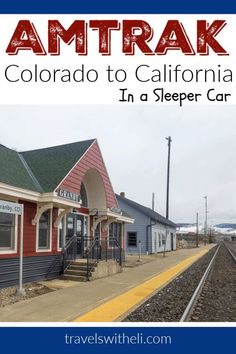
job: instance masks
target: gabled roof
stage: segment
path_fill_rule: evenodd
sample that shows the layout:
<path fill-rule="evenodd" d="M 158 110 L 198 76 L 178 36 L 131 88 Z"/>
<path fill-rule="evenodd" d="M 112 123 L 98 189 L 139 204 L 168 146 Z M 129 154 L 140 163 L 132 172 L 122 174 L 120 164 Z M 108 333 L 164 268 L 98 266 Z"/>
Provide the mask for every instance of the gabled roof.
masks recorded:
<path fill-rule="evenodd" d="M 13 186 L 31 190 L 33 191 L 37 191 L 37 187 L 36 187 L 34 182 L 23 164 L 19 156 L 19 153 L 4 146 L 0 144 L 0 182 L 2 182 Z"/>
<path fill-rule="evenodd" d="M 48 192 L 53 191 L 73 167 L 76 163 L 84 154 L 96 139 L 89 140 L 63 145 L 47 148 L 23 152 L 21 153 L 23 157 L 41 186 L 44 192 Z"/>
<path fill-rule="evenodd" d="M 95 141 L 94 139 L 84 141 L 46 148 L 22 152 L 19 152 L 9 149 L 2 145 L 0 145 L 0 182 L 2 182 L 14 186 L 38 192 L 52 192 L 69 172 L 78 161 Z"/>
<path fill-rule="evenodd" d="M 147 216 L 152 220 L 168 226 L 176 227 L 175 223 L 167 219 L 158 213 L 151 209 L 135 202 L 131 200 L 116 194 L 116 197 L 119 205 L 119 201 L 121 201 L 132 207 L 137 210 L 143 214 Z"/>

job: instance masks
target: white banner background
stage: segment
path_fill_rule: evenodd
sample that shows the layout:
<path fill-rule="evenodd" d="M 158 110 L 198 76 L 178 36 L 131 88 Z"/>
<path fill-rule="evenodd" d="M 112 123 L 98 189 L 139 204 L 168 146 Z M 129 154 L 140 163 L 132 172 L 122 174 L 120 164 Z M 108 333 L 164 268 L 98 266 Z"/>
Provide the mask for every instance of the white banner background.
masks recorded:
<path fill-rule="evenodd" d="M 163 88 L 165 93 L 196 93 L 200 94 L 197 100 L 197 104 L 236 104 L 236 90 L 234 77 L 236 58 L 236 45 L 235 41 L 236 25 L 236 15 L 171 15 L 166 15 L 56 15 L 0 15 L 0 22 L 1 35 L 0 44 L 0 72 L 1 104 L 118 104 L 121 97 L 121 89 L 127 88 L 129 93 L 133 94 L 135 103 L 154 104 L 157 97 L 152 93 L 155 88 Z M 61 54 L 57 56 L 46 55 L 42 56 L 37 56 L 29 50 L 20 50 L 17 55 L 7 55 L 6 50 L 19 20 L 30 20 L 34 25 L 46 50 L 48 46 L 47 40 L 48 20 L 57 19 L 67 29 L 76 19 L 88 21 L 92 19 L 115 19 L 121 22 L 125 19 L 142 19 L 148 22 L 154 29 L 153 39 L 149 42 L 149 46 L 154 50 L 162 33 L 167 21 L 171 19 L 179 20 L 183 25 L 194 49 L 196 49 L 196 26 L 197 20 L 206 20 L 210 23 L 217 19 L 227 20 L 227 24 L 216 37 L 217 41 L 226 49 L 229 55 L 225 56 L 219 56 L 210 49 L 208 56 L 192 55 L 185 55 L 179 50 L 169 50 L 166 55 L 145 55 L 136 47 L 134 56 L 128 56 L 122 53 L 122 28 L 118 31 L 111 31 L 111 56 L 102 56 L 98 51 L 98 31 L 88 28 L 88 56 L 80 56 L 76 54 L 74 42 L 67 46 L 61 39 Z M 143 67 L 142 79 L 146 80 L 151 79 L 153 69 L 158 69 L 162 71 L 165 64 L 173 69 L 179 63 L 182 70 L 191 69 L 194 73 L 195 69 L 213 69 L 217 72 L 220 67 L 222 77 L 224 69 L 231 69 L 233 73 L 233 82 L 204 82 L 204 80 L 188 82 L 184 83 L 180 78 L 178 82 L 139 82 L 135 76 L 135 69 L 140 65 L 149 65 L 150 69 Z M 34 72 L 36 64 L 39 70 L 46 69 L 52 71 L 56 69 L 68 69 L 72 71 L 79 69 L 84 65 L 85 77 L 88 70 L 95 69 L 98 73 L 98 80 L 94 82 L 85 81 L 80 83 L 76 82 L 64 83 L 60 81 L 60 72 L 55 82 L 41 82 L 33 76 L 31 82 L 9 82 L 5 76 L 5 69 L 10 65 L 18 65 L 20 68 L 12 67 L 8 70 L 8 76 L 13 80 L 20 78 L 21 72 L 26 69 Z M 108 82 L 106 69 L 109 65 L 114 70 L 122 69 L 126 71 L 127 75 L 125 82 Z M 218 94 L 228 94 L 227 100 L 219 101 L 208 101 L 207 94 L 208 89 L 214 89 L 210 98 L 214 98 Z M 179 101 L 160 101 L 155 104 L 171 104 L 180 105 Z M 140 102 L 140 94 L 148 94 L 148 102 Z M 196 104 L 195 100 L 191 101 L 185 100 L 181 104 Z"/>

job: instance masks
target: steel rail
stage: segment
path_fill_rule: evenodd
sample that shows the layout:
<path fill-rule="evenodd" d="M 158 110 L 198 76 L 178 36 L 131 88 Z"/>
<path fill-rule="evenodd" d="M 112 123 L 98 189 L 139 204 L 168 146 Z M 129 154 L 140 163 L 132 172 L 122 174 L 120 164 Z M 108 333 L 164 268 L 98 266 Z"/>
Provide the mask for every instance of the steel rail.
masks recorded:
<path fill-rule="evenodd" d="M 223 242 L 225 247 L 231 255 L 235 262 L 236 262 L 236 256 L 233 252 L 228 246 L 225 242 Z"/>
<path fill-rule="evenodd" d="M 182 316 L 179 321 L 180 322 L 187 322 L 188 320 L 188 318 L 198 298 L 200 293 L 213 266 L 214 261 L 216 257 L 221 246 L 222 245 L 219 245 L 210 262 L 201 279 L 190 300 Z"/>

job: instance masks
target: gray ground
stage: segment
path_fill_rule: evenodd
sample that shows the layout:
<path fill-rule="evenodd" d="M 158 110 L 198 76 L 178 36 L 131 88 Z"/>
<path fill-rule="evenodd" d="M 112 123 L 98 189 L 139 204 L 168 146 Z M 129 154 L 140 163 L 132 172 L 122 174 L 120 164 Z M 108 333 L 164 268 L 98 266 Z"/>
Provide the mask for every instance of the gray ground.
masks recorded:
<path fill-rule="evenodd" d="M 17 292 L 17 286 L 5 288 L 0 289 L 0 307 L 4 307 L 8 305 L 37 296 L 53 291 L 53 290 L 39 283 L 35 282 L 33 283 L 29 283 L 24 285 L 25 295 L 19 295 Z"/>

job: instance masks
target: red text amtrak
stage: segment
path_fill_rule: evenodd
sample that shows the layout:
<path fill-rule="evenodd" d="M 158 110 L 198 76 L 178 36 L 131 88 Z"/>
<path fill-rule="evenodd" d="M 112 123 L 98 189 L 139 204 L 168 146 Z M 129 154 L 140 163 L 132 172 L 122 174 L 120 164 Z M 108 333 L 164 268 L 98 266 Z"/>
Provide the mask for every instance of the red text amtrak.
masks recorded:
<path fill-rule="evenodd" d="M 205 20 L 200 20 L 196 21 L 195 37 L 190 39 L 185 27 L 179 20 L 168 20 L 155 41 L 156 31 L 149 23 L 143 20 L 124 20 L 121 22 L 115 20 L 91 20 L 87 22 L 83 20 L 75 20 L 70 26 L 66 28 L 57 20 L 48 20 L 47 37 L 47 48 L 41 37 L 34 23 L 29 20 L 20 20 L 17 24 L 11 39 L 7 47 L 6 52 L 10 55 L 16 55 L 22 50 L 29 50 L 38 55 L 61 55 L 60 44 L 63 42 L 68 45 L 74 43 L 74 52 L 79 55 L 88 55 L 89 30 L 94 30 L 98 32 L 97 49 L 101 55 L 111 55 L 112 41 L 112 35 L 113 31 L 121 31 L 121 52 L 126 55 L 134 55 L 138 51 L 146 55 L 165 55 L 171 50 L 177 50 L 181 52 L 185 55 L 208 55 L 212 53 L 219 55 L 228 55 L 227 51 L 216 38 L 226 25 L 226 21 L 217 19 L 209 23 Z"/>

